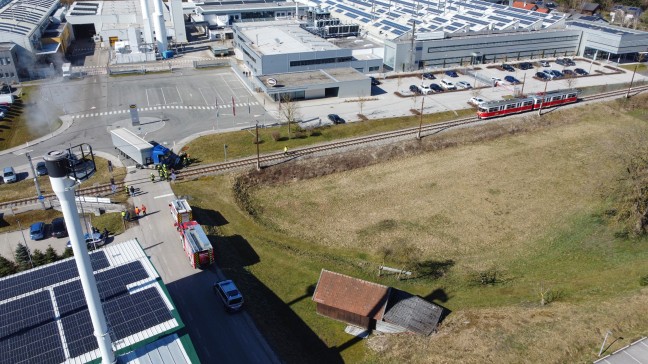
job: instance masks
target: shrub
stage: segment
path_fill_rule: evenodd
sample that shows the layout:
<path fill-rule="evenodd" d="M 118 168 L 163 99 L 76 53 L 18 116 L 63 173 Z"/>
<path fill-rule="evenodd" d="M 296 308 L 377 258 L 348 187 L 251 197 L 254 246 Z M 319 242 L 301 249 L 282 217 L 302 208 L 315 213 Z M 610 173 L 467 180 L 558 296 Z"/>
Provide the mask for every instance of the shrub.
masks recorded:
<path fill-rule="evenodd" d="M 0 277 L 2 277 L 10 275 L 16 273 L 17 269 L 16 264 L 2 256 L 0 256 Z"/>
<path fill-rule="evenodd" d="M 281 137 L 281 136 L 280 132 L 276 131 L 275 131 L 273 132 L 272 133 L 272 137 L 274 141 L 280 141 Z"/>
<path fill-rule="evenodd" d="M 485 286 L 490 285 L 494 285 L 500 282 L 500 278 L 501 274 L 497 269 L 487 269 L 489 270 L 475 272 L 471 276 L 471 282 L 476 285 L 480 285 Z"/>
<path fill-rule="evenodd" d="M 648 286 L 648 274 L 643 276 L 640 279 L 640 285 L 643 286 Z"/>

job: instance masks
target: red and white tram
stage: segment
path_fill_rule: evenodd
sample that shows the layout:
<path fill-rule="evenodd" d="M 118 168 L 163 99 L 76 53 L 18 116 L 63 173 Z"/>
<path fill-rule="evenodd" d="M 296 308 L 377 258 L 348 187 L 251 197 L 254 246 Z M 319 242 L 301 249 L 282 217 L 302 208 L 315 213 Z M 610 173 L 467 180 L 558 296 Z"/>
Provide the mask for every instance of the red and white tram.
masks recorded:
<path fill-rule="evenodd" d="M 479 119 L 483 119 L 508 115 L 557 106 L 577 102 L 581 90 L 573 89 L 567 89 L 565 90 L 559 90 L 536 94 L 525 97 L 506 100 L 485 102 L 479 105 L 477 115 Z"/>

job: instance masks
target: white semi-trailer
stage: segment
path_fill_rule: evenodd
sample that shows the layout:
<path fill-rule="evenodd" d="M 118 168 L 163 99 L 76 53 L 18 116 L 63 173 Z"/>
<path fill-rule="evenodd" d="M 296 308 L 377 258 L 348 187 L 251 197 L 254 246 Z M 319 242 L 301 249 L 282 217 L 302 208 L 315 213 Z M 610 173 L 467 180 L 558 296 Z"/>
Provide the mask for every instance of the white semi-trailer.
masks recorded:
<path fill-rule="evenodd" d="M 126 128 L 118 128 L 110 131 L 112 140 L 114 147 L 120 151 L 123 155 L 127 156 L 142 166 L 153 163 L 152 154 L 154 146 Z"/>

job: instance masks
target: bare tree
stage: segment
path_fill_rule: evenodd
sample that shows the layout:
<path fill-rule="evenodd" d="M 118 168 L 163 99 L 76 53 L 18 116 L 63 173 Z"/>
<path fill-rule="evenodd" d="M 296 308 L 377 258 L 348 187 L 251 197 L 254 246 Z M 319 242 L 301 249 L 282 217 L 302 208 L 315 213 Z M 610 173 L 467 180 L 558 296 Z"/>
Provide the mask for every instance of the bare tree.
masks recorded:
<path fill-rule="evenodd" d="M 541 282 L 538 286 L 538 294 L 540 298 L 540 305 L 543 306 L 551 302 L 552 300 L 552 296 L 551 289 L 546 287 L 544 282 Z"/>
<path fill-rule="evenodd" d="M 299 108 L 296 102 L 287 94 L 283 94 L 280 101 L 279 108 L 279 114 L 282 119 L 287 123 L 288 127 L 288 135 L 290 138 L 291 132 L 291 124 L 297 121 L 300 116 Z"/>
<path fill-rule="evenodd" d="M 569 90 L 570 89 L 575 88 L 578 80 L 577 79 L 575 76 L 571 75 L 566 75 L 563 81 Z"/>

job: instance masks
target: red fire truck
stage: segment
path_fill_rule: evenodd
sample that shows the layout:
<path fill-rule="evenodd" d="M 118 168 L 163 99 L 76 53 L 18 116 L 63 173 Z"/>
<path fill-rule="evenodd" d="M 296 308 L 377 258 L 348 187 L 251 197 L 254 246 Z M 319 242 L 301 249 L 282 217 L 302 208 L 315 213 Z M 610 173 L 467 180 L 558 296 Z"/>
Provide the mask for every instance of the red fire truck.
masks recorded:
<path fill-rule="evenodd" d="M 171 201 L 169 205 L 172 216 L 174 220 L 174 226 L 178 226 L 180 224 L 191 221 L 193 217 L 191 208 L 186 200 L 187 199 L 179 199 Z"/>
<path fill-rule="evenodd" d="M 205 268 L 214 263 L 214 253 L 213 248 L 207 236 L 200 225 L 195 221 L 188 221 L 177 226 L 180 233 L 183 247 L 189 259 L 191 266 L 195 268 Z"/>

